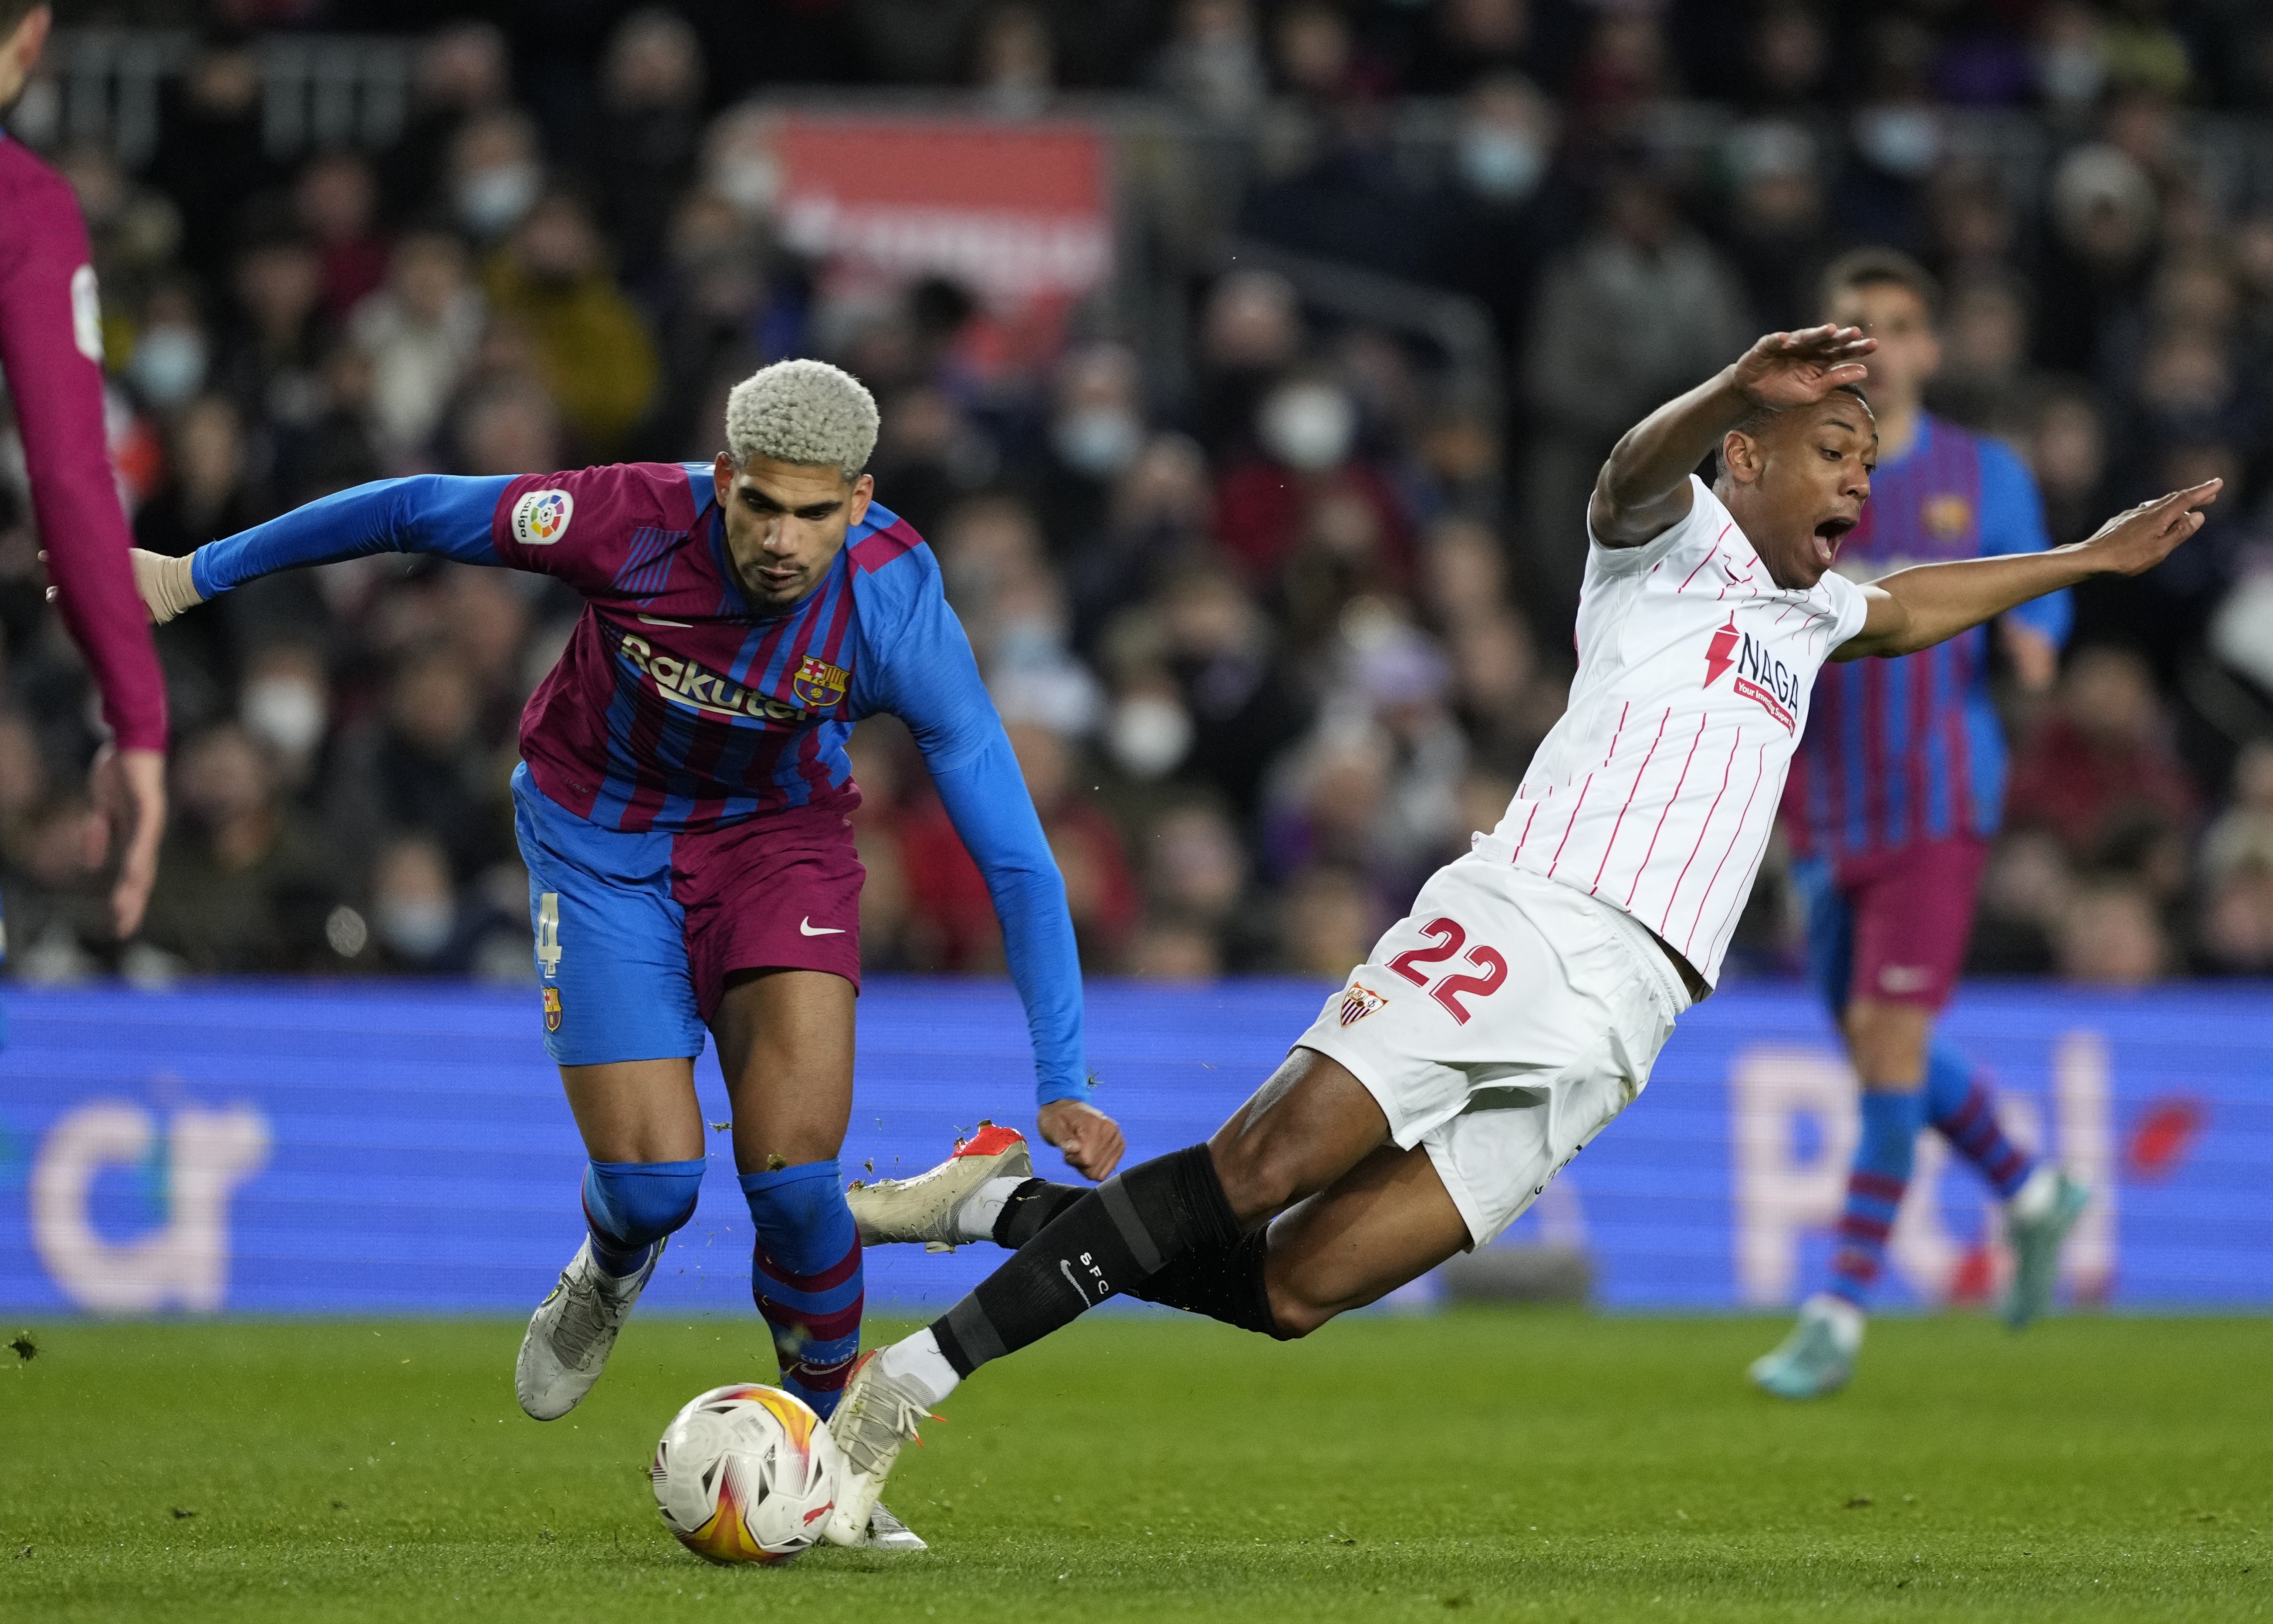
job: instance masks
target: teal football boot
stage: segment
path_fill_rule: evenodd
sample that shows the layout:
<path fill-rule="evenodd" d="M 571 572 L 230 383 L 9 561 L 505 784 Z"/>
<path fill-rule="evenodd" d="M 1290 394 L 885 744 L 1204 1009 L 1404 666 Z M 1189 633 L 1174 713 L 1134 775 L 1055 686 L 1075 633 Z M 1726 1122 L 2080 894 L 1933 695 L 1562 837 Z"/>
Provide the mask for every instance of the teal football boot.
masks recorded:
<path fill-rule="evenodd" d="M 2058 1278 L 2060 1247 L 2089 1203 L 2089 1188 L 2059 1168 L 2040 1168 L 2029 1180 L 2050 1179 L 2050 1195 L 2031 1200 L 2031 1189 L 2026 1184 L 2007 1207 L 2006 1229 L 2014 1257 L 2014 1274 L 2001 1310 L 2004 1320 L 2012 1330 L 2022 1329 L 2049 1311 Z"/>
<path fill-rule="evenodd" d="M 1844 1387 L 1851 1380 L 1863 1338 L 1864 1315 L 1852 1304 L 1827 1294 L 1819 1294 L 1804 1302 L 1794 1328 L 1776 1349 L 1754 1362 L 1750 1368 L 1751 1380 L 1767 1393 L 1788 1400 L 1801 1401 L 1827 1395 Z"/>

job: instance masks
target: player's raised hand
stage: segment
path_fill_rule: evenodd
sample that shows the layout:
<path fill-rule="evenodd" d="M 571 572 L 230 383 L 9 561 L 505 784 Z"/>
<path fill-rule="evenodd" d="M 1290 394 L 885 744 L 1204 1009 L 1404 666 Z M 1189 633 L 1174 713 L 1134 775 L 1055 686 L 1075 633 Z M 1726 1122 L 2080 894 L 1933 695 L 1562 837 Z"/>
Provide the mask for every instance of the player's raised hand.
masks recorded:
<path fill-rule="evenodd" d="M 1764 335 L 1735 364 L 1731 382 L 1737 394 L 1752 405 L 1781 410 L 1817 402 L 1842 386 L 1860 386 L 1868 375 L 1861 358 L 1875 350 L 1877 342 L 1857 327 L 1827 325 L 1796 332 L 1780 332 Z"/>
<path fill-rule="evenodd" d="M 1042 1105 L 1038 1114 L 1038 1126 L 1042 1139 L 1061 1150 L 1068 1164 L 1084 1177 L 1099 1182 L 1112 1175 L 1126 1147 L 1123 1134 L 1114 1119 L 1085 1102 L 1061 1099 Z"/>
<path fill-rule="evenodd" d="M 2202 509 L 2216 500 L 2224 481 L 2214 478 L 2201 485 L 2171 493 L 2134 508 L 2110 519 L 2082 545 L 2101 569 L 2134 576 L 2158 564 L 2207 522 Z"/>

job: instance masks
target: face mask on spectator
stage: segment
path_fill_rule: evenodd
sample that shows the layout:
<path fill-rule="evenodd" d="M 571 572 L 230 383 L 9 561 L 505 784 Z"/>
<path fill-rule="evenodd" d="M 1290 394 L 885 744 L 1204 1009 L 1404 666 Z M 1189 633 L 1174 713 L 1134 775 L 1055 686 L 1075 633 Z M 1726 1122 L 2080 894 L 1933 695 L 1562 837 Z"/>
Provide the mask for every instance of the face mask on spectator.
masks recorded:
<path fill-rule="evenodd" d="M 1114 762 L 1134 778 L 1145 780 L 1159 778 L 1180 764 L 1190 748 L 1195 729 L 1182 706 L 1163 695 L 1138 694 L 1126 697 L 1115 706 L 1106 729 L 1106 747 Z"/>
<path fill-rule="evenodd" d="M 327 718 L 324 695 L 312 686 L 293 677 L 259 678 L 248 685 L 241 700 L 240 718 L 248 732 L 285 756 L 296 756 L 312 749 L 322 738 Z"/>
<path fill-rule="evenodd" d="M 1102 478 L 1117 475 L 1131 464 L 1143 447 L 1143 425 L 1129 412 L 1109 405 L 1076 408 L 1058 418 L 1053 429 L 1052 442 L 1060 458 L 1072 468 L 1092 477 Z"/>
<path fill-rule="evenodd" d="M 2038 85 L 2048 100 L 2065 108 L 2086 108 L 2096 102 L 2107 77 L 2106 62 L 2096 42 L 2070 41 L 2051 43 L 2038 52 L 2037 65 Z"/>
<path fill-rule="evenodd" d="M 770 209 L 778 193 L 780 185 L 779 168 L 772 159 L 761 154 L 741 154 L 724 157 L 714 165 L 709 179 L 712 188 L 745 214 L 757 214 Z"/>
<path fill-rule="evenodd" d="M 1917 178 L 1931 168 L 1940 152 L 1940 132 L 1933 115 L 1923 109 L 1899 106 L 1887 106 L 1864 110 L 1857 118 L 1853 131 L 1857 145 L 1872 163 L 1891 175 L 1906 178 Z"/>
<path fill-rule="evenodd" d="M 1537 190 L 1546 169 L 1546 155 L 1538 143 L 1521 132 L 1506 128 L 1477 128 L 1462 135 L 1457 149 L 1457 161 L 1461 177 L 1472 192 L 1497 201 L 1513 202 L 1527 199 Z"/>
<path fill-rule="evenodd" d="M 1348 454 L 1356 428 L 1354 409 L 1346 395 L 1328 384 L 1308 383 L 1290 385 L 1274 393 L 1263 406 L 1258 426 L 1263 443 L 1274 456 L 1289 466 L 1305 471 L 1320 471 L 1338 465 Z"/>
<path fill-rule="evenodd" d="M 190 398 L 201 387 L 206 373 L 206 354 L 203 335 L 191 327 L 160 326 L 146 329 L 138 337 L 127 370 L 130 380 L 146 400 L 156 406 L 171 406 Z"/>
<path fill-rule="evenodd" d="M 495 237 L 516 224 L 534 203 L 542 179 L 535 164 L 518 160 L 469 172 L 459 182 L 454 197 L 459 217 L 468 229 L 482 237 Z"/>
<path fill-rule="evenodd" d="M 388 948 L 411 960 L 425 960 L 439 953 L 449 940 L 454 921 L 452 908 L 446 900 L 422 898 L 379 898 L 374 909 L 376 930 Z"/>

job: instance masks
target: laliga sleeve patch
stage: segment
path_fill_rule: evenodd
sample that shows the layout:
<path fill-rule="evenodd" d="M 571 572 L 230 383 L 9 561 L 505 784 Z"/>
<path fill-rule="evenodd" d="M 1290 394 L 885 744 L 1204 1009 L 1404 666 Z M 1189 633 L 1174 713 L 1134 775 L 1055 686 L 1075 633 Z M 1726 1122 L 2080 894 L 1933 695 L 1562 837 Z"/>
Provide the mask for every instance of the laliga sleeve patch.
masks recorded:
<path fill-rule="evenodd" d="M 96 274 L 91 265 L 83 265 L 74 272 L 69 288 L 75 346 L 86 359 L 99 365 L 104 361 L 104 348 L 101 304 Z"/>
<path fill-rule="evenodd" d="M 574 504 L 573 495 L 565 489 L 551 488 L 526 492 L 515 502 L 511 517 L 514 540 L 525 546 L 551 545 L 562 538 L 573 518 Z"/>

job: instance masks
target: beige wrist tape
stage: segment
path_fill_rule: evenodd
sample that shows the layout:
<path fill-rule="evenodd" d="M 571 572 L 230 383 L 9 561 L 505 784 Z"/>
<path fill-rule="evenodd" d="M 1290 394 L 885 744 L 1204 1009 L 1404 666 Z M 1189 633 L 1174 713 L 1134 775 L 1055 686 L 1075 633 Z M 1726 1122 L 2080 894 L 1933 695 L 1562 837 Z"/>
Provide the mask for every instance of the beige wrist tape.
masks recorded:
<path fill-rule="evenodd" d="M 154 624 L 164 624 L 202 601 L 192 583 L 192 557 L 172 558 L 137 549 L 131 553 L 137 589 Z"/>

